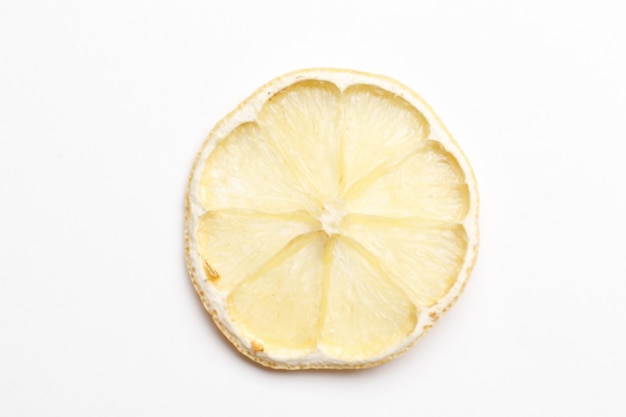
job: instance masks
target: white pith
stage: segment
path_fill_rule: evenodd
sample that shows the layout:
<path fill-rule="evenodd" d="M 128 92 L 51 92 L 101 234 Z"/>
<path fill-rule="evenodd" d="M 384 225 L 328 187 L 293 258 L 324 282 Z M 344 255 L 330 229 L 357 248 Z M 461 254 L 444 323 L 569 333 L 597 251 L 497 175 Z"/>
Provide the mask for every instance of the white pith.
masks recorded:
<path fill-rule="evenodd" d="M 338 200 L 328 202 L 323 205 L 323 210 L 318 218 L 324 231 L 329 235 L 338 234 L 341 229 L 341 225 L 344 218 L 348 213 L 345 202 Z"/>

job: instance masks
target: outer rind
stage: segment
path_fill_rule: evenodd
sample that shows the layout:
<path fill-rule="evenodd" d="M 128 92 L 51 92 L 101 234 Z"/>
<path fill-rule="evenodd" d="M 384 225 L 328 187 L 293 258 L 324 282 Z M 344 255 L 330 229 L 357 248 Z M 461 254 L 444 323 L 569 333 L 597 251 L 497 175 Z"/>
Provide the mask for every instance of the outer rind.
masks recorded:
<path fill-rule="evenodd" d="M 195 158 L 187 186 L 185 201 L 185 257 L 191 281 L 203 304 L 222 333 L 240 352 L 255 362 L 271 368 L 292 370 L 303 369 L 359 369 L 372 367 L 389 361 L 405 352 L 429 330 L 440 316 L 448 310 L 459 297 L 468 281 L 477 257 L 479 244 L 478 215 L 479 197 L 474 173 L 466 157 L 440 119 L 430 107 L 420 96 L 404 85 L 388 77 L 350 70 L 321 68 L 295 71 L 274 79 L 260 88 L 217 124 L 209 134 Z M 190 191 L 196 186 L 208 156 L 217 144 L 239 125 L 256 119 L 256 115 L 268 98 L 289 85 L 307 79 L 323 80 L 333 82 L 342 90 L 352 84 L 369 84 L 381 87 L 403 98 L 424 114 L 431 125 L 430 138 L 437 140 L 456 158 L 465 175 L 469 190 L 470 204 L 468 213 L 463 223 L 468 237 L 467 251 L 461 271 L 454 285 L 438 303 L 422 311 L 415 330 L 403 343 L 377 356 L 364 361 L 347 362 L 336 360 L 316 351 L 306 357 L 297 359 L 272 357 L 263 352 L 257 352 L 252 349 L 251 341 L 245 339 L 230 322 L 224 303 L 205 275 L 197 249 L 194 236 L 198 220 L 203 211 L 200 203 Z"/>

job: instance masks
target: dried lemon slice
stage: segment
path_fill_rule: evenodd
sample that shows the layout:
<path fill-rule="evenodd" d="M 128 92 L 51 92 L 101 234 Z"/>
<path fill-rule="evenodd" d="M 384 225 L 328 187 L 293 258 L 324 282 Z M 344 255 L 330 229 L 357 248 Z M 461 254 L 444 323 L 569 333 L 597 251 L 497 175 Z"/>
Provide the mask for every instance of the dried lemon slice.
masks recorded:
<path fill-rule="evenodd" d="M 262 87 L 213 129 L 195 160 L 186 195 L 186 253 L 188 268 L 195 288 L 220 330 L 242 353 L 257 362 L 275 368 L 363 368 L 383 363 L 408 349 L 458 297 L 468 279 L 478 249 L 478 196 L 475 180 L 468 161 L 430 107 L 410 89 L 386 77 L 344 70 L 314 69 L 287 74 Z"/>

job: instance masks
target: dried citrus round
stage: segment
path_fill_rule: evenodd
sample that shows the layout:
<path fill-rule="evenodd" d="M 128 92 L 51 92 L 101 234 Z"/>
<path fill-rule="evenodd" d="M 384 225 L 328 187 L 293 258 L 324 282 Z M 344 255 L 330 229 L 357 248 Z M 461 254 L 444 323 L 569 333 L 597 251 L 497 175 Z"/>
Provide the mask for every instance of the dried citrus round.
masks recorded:
<path fill-rule="evenodd" d="M 319 368 L 362 368 L 380 364 L 402 353 L 424 334 L 461 293 L 475 261 L 478 247 L 478 193 L 469 163 L 438 117 L 419 96 L 391 78 L 352 71 L 329 69 L 313 69 L 286 74 L 260 88 L 214 128 L 197 155 L 189 181 L 186 202 L 186 257 L 193 285 L 219 328 L 241 353 L 268 367 L 292 369 Z"/>

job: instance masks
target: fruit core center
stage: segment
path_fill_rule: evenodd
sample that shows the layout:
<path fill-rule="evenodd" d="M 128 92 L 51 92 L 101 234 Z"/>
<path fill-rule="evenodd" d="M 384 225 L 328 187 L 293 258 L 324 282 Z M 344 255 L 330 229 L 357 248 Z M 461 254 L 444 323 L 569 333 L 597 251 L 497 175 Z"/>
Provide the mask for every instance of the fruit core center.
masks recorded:
<path fill-rule="evenodd" d="M 329 235 L 337 234 L 340 233 L 342 221 L 345 215 L 348 214 L 345 203 L 339 199 L 335 201 L 325 203 L 322 211 L 318 218 L 321 223 L 323 230 Z"/>

